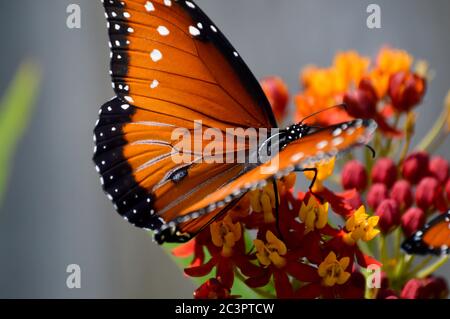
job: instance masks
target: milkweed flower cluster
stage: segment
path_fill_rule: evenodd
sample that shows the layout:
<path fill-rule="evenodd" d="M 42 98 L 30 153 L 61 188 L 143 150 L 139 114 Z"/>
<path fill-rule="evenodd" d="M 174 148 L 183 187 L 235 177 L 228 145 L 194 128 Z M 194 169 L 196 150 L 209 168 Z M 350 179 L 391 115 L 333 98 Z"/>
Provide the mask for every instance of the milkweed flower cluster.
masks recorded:
<path fill-rule="evenodd" d="M 278 195 L 271 183 L 262 189 L 247 193 L 237 205 L 222 218 L 215 221 L 193 240 L 172 250 L 177 258 L 190 260 L 184 271 L 187 276 L 200 279 L 200 286 L 194 293 L 194 298 L 237 298 L 241 297 L 284 298 L 445 298 L 449 292 L 446 280 L 433 274 L 447 259 L 420 258 L 405 254 L 400 248 L 401 242 L 423 227 L 427 220 L 434 215 L 448 210 L 450 206 L 450 181 L 449 164 L 446 158 L 434 154 L 450 131 L 450 94 L 444 106 L 443 114 L 415 148 L 411 143 L 418 113 L 429 83 L 426 62 L 416 62 L 408 52 L 383 47 L 374 61 L 353 51 L 338 53 L 331 66 L 326 68 L 308 66 L 300 74 L 301 89 L 294 97 L 297 122 L 312 114 L 318 114 L 309 118 L 308 123 L 317 126 L 325 126 L 357 118 L 369 118 L 375 120 L 380 127 L 374 138 L 373 146 L 377 154 L 375 159 L 365 151 L 360 158 L 350 153 L 340 160 L 332 159 L 314 164 L 318 171 L 312 190 L 308 190 L 308 184 L 296 183 L 297 175 L 291 174 L 277 182 Z M 280 77 L 271 77 L 263 80 L 261 84 L 279 121 L 293 122 L 286 118 L 288 102 L 291 98 L 286 85 Z M 304 172 L 305 180 L 313 180 L 314 173 Z M 347 109 L 328 107 L 344 103 Z"/>

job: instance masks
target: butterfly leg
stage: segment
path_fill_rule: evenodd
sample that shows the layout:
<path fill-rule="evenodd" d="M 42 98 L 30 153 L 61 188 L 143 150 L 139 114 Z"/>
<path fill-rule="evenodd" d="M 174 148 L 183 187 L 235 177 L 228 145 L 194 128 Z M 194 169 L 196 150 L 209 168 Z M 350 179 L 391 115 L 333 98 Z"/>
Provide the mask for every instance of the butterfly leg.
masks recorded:
<path fill-rule="evenodd" d="M 279 196 L 278 187 L 276 179 L 273 179 L 272 181 L 274 190 L 275 198 L 275 211 L 276 227 L 279 234 L 281 240 L 283 240 L 283 236 L 280 227 L 279 208 Z"/>
<path fill-rule="evenodd" d="M 297 169 L 294 171 L 299 172 L 313 172 L 314 174 L 310 185 L 309 188 L 310 193 L 316 197 L 321 202 L 323 202 L 323 197 L 313 191 L 313 188 L 315 183 L 317 179 L 318 173 L 318 169 L 314 167 L 315 168 L 309 168 Z"/>

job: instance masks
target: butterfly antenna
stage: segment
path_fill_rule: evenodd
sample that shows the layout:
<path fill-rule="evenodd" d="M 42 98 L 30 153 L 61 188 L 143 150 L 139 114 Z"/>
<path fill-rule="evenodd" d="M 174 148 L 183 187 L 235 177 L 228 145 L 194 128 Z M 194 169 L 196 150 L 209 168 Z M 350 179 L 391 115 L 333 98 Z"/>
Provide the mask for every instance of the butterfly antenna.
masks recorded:
<path fill-rule="evenodd" d="M 284 134 L 284 132 L 279 132 L 271 136 L 262 143 L 258 150 L 258 161 L 259 161 L 261 150 L 269 143 L 270 143 L 273 138 L 280 136 Z"/>
<path fill-rule="evenodd" d="M 347 104 L 343 103 L 341 104 L 335 105 L 324 109 L 313 113 L 309 115 L 301 120 L 300 124 L 302 124 L 307 120 L 324 112 L 331 110 L 335 108 L 345 108 L 343 109 L 347 110 Z"/>

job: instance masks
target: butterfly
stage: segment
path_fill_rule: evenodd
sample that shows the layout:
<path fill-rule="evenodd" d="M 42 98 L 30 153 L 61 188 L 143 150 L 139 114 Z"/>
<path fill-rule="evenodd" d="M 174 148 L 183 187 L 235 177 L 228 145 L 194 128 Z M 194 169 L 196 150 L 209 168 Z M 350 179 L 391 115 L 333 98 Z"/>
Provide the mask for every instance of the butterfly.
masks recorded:
<path fill-rule="evenodd" d="M 116 96 L 100 108 L 100 115 L 94 131 L 95 148 L 94 159 L 104 190 L 121 216 L 135 226 L 154 231 L 156 242 L 186 242 L 233 207 L 247 191 L 264 186 L 267 182 L 284 176 L 311 163 L 328 159 L 354 147 L 368 143 L 376 126 L 373 121 L 360 119 L 324 128 L 309 126 L 301 123 L 279 130 L 270 105 L 259 84 L 239 54 L 215 25 L 193 1 L 175 0 L 103 0 L 109 36 L 112 84 Z M 244 161 L 208 162 L 209 157 L 199 154 L 194 144 L 205 137 L 195 135 L 196 124 L 199 120 L 204 128 L 229 135 L 228 128 L 240 128 L 249 132 L 244 138 L 243 133 L 231 133 L 232 148 L 224 147 L 228 140 L 211 141 L 217 149 L 213 156 L 237 158 L 238 153 L 249 151 L 256 160 L 250 163 L 248 155 Z M 173 138 L 174 131 L 181 128 L 193 135 L 194 142 L 181 149 Z M 270 161 L 259 160 L 260 152 L 270 146 Z M 173 160 L 173 155 L 178 153 L 189 158 L 181 163 Z M 268 129 L 267 138 L 261 138 L 259 131 L 253 132 L 248 129 Z M 256 148 L 250 146 L 252 138 L 260 138 Z"/>
<path fill-rule="evenodd" d="M 450 210 L 446 214 L 441 214 L 433 219 L 420 230 L 418 231 L 409 238 L 403 242 L 402 247 L 408 254 L 416 254 L 423 255 L 427 254 L 442 255 L 446 255 L 450 253 Z"/>

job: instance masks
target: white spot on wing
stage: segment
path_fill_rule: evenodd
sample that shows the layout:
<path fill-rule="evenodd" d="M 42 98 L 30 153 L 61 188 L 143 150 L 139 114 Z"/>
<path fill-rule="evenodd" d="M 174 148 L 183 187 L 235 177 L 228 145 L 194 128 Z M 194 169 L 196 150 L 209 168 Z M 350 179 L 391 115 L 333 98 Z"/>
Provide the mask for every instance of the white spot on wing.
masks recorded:
<path fill-rule="evenodd" d="M 153 81 L 150 86 L 151 89 L 155 89 L 157 86 L 158 88 L 159 82 L 158 80 L 153 80 Z"/>
<path fill-rule="evenodd" d="M 200 30 L 193 26 L 190 26 L 189 29 L 189 31 L 192 36 L 196 36 L 200 35 Z"/>
<path fill-rule="evenodd" d="M 152 62 L 157 62 L 161 60 L 162 58 L 162 54 L 158 49 L 154 49 L 151 53 L 150 55 L 152 60 L 154 61 Z"/>
<path fill-rule="evenodd" d="M 195 6 L 192 2 L 188 1 L 185 1 L 186 5 L 191 8 L 194 9 L 195 7 Z"/>
<path fill-rule="evenodd" d="M 148 12 L 155 11 L 155 8 L 153 4 L 149 1 L 147 1 L 145 5 L 145 8 Z"/>
<path fill-rule="evenodd" d="M 316 145 L 317 149 L 323 149 L 328 145 L 328 141 L 324 140 L 320 142 Z"/>
<path fill-rule="evenodd" d="M 168 36 L 170 33 L 169 29 L 167 27 L 163 26 L 159 26 L 157 29 L 158 33 L 162 36 Z"/>

